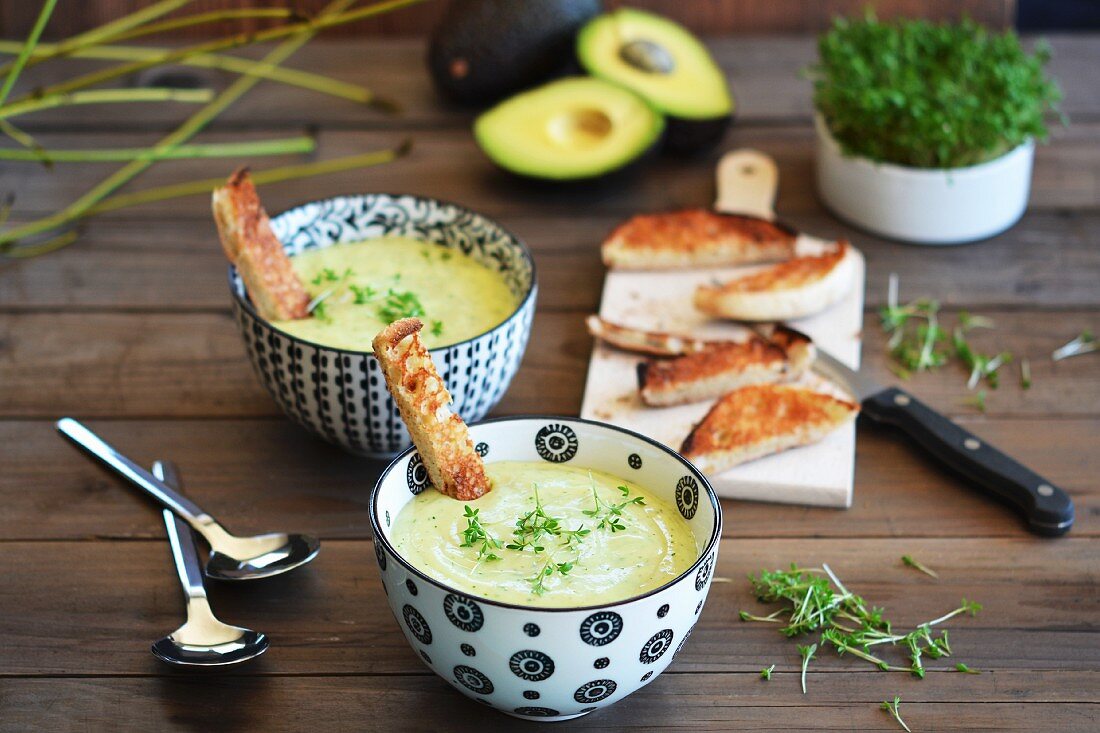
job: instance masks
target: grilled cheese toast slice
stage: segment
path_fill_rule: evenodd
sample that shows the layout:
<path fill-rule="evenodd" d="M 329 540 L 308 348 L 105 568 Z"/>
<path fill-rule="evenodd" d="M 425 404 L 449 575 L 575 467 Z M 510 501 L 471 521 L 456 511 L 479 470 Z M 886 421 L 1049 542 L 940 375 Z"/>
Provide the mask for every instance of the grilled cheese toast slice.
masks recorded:
<path fill-rule="evenodd" d="M 381 365 L 386 383 L 425 467 L 432 484 L 438 491 L 458 500 L 467 501 L 479 498 L 491 488 L 481 457 L 476 453 L 465 422 L 450 409 L 451 397 L 437 371 L 429 353 L 418 336 L 423 324 L 418 318 L 406 318 L 394 322 L 380 332 L 373 341 L 374 352 Z"/>
<path fill-rule="evenodd" d="M 854 279 L 856 255 L 846 241 L 839 241 L 835 247 L 822 254 L 797 257 L 721 284 L 699 286 L 694 293 L 694 303 L 697 309 L 712 316 L 747 321 L 774 321 L 800 318 L 817 313 L 839 301 L 850 291 Z"/>
<path fill-rule="evenodd" d="M 613 269 L 648 270 L 726 266 L 785 260 L 794 256 L 797 233 L 788 227 L 755 217 L 722 213 L 700 208 L 634 216 L 614 229 L 602 244 L 601 251 L 604 264 Z"/>
<path fill-rule="evenodd" d="M 595 315 L 591 315 L 586 318 L 586 326 L 592 336 L 623 350 L 657 356 L 676 356 L 699 352 L 720 342 L 714 342 L 662 332 L 646 331 L 614 323 Z"/>
<path fill-rule="evenodd" d="M 220 239 L 227 257 L 236 267 L 244 283 L 246 290 L 260 317 L 269 321 L 290 320 L 308 317 L 309 294 L 299 280 L 283 247 L 271 229 L 270 221 L 261 204 L 247 169 L 242 168 L 232 174 L 226 184 L 213 192 L 212 207 Z"/>
<path fill-rule="evenodd" d="M 743 387 L 720 398 L 685 440 L 680 452 L 704 472 L 713 475 L 745 462 L 793 448 L 817 442 L 834 430 L 854 419 L 860 410 L 857 404 L 802 387 L 772 384 Z"/>

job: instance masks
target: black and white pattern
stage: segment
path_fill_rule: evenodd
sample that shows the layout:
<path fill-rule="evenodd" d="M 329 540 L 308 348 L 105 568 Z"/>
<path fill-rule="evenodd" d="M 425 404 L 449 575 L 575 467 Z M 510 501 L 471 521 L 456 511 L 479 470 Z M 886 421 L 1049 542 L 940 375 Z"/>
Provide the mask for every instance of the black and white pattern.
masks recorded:
<path fill-rule="evenodd" d="M 609 666 L 610 662 L 609 657 L 600 657 L 595 660 L 593 664 L 594 668 L 599 669 L 603 669 Z"/>
<path fill-rule="evenodd" d="M 414 452 L 410 458 L 406 471 L 406 479 L 410 492 L 415 495 L 419 494 L 427 488 L 430 484 L 430 479 L 426 467 L 421 458 L 418 452 Z"/>
<path fill-rule="evenodd" d="M 534 623 L 526 623 L 523 628 L 523 632 L 530 637 L 538 637 L 541 631 L 538 625 Z"/>
<path fill-rule="evenodd" d="M 423 644 L 428 645 L 432 643 L 432 632 L 427 622 L 421 613 L 409 604 L 405 604 L 402 610 L 402 614 L 406 625 L 410 632 L 417 640 Z"/>
<path fill-rule="evenodd" d="M 547 461 L 557 463 L 567 462 L 575 456 L 579 445 L 578 439 L 575 431 L 567 425 L 559 424 L 550 424 L 540 429 L 535 436 L 535 447 L 540 457 Z"/>
<path fill-rule="evenodd" d="M 470 657 L 476 656 L 476 650 L 471 644 L 464 643 L 460 645 L 460 649 L 463 654 Z"/>
<path fill-rule="evenodd" d="M 382 547 L 381 543 L 376 537 L 373 543 L 377 562 L 381 570 L 384 572 L 387 567 L 387 560 L 385 552 Z"/>
<path fill-rule="evenodd" d="M 641 682 L 645 682 L 649 680 L 653 675 L 654 674 L 652 670 L 650 670 L 645 673 L 640 679 Z"/>
<path fill-rule="evenodd" d="M 608 679 L 589 681 L 578 688 L 574 694 L 574 700 L 581 704 L 597 702 L 601 701 L 611 696 L 617 688 L 617 684 L 613 681 Z"/>
<path fill-rule="evenodd" d="M 670 608 L 669 604 L 664 604 L 658 609 L 657 614 L 657 618 L 664 618 L 668 613 Z"/>
<path fill-rule="evenodd" d="M 690 637 L 694 627 L 689 628 L 687 632 L 678 645 L 674 654 L 674 656 L 678 655 Z"/>
<path fill-rule="evenodd" d="M 456 681 L 468 689 L 475 693 L 487 695 L 493 693 L 495 688 L 491 680 L 478 670 L 466 665 L 458 665 L 454 667 L 453 673 Z"/>
<path fill-rule="evenodd" d="M 622 617 L 617 613 L 610 611 L 601 611 L 588 616 L 582 623 L 580 627 L 580 637 L 584 642 L 593 646 L 602 646 L 610 643 L 616 639 L 622 631 L 623 625 Z"/>
<path fill-rule="evenodd" d="M 514 710 L 515 714 L 533 717 L 556 717 L 560 715 L 559 711 L 545 707 L 519 707 Z"/>
<path fill-rule="evenodd" d="M 709 580 L 713 567 L 715 557 L 714 553 L 710 553 L 702 564 L 697 572 L 695 580 L 695 590 L 700 591 L 704 588 Z"/>
<path fill-rule="evenodd" d="M 489 451 L 489 445 L 484 442 L 478 442 L 475 447 L 475 452 L 482 458 L 486 457 Z"/>
<path fill-rule="evenodd" d="M 406 580 L 406 587 L 409 593 L 413 596 L 418 596 L 418 589 L 417 587 L 411 578 Z"/>
<path fill-rule="evenodd" d="M 453 408 L 468 422 L 480 421 L 501 398 L 518 368 L 528 340 L 536 292 L 533 263 L 521 242 L 496 224 L 458 205 L 418 197 L 373 194 L 335 198 L 303 205 L 273 218 L 271 227 L 291 256 L 310 250 L 387 236 L 407 236 L 461 251 L 500 273 L 520 304 L 516 312 L 499 326 L 470 340 L 432 351 L 453 401 Z M 356 453 L 378 456 L 392 455 L 409 445 L 409 436 L 387 391 L 379 365 L 367 343 L 360 352 L 321 347 L 281 332 L 256 316 L 238 272 L 230 266 L 229 278 L 234 310 L 252 365 L 261 382 L 287 415 L 310 432 Z"/>
<path fill-rule="evenodd" d="M 484 625 L 484 615 L 479 605 L 471 599 L 449 593 L 444 599 L 443 604 L 444 612 L 453 625 L 464 631 L 476 632 Z"/>
<path fill-rule="evenodd" d="M 525 699 L 534 700 L 539 699 L 541 695 L 538 691 L 532 690 L 526 690 L 522 693 Z"/>
<path fill-rule="evenodd" d="M 522 650 L 512 655 L 509 661 L 509 667 L 516 676 L 529 681 L 541 681 L 547 679 L 553 674 L 555 667 L 553 660 L 543 652 L 535 650 Z"/>
<path fill-rule="evenodd" d="M 700 489 L 698 483 L 694 477 L 690 476 L 684 476 L 678 481 L 675 491 L 675 498 L 677 506 L 680 512 L 685 519 L 690 520 L 695 516 L 698 506 Z"/>
<path fill-rule="evenodd" d="M 432 661 L 429 655 L 424 650 L 420 650 L 420 654 L 424 660 L 428 665 L 432 665 Z"/>
<path fill-rule="evenodd" d="M 642 460 L 639 454 L 633 453 L 628 456 L 628 463 L 629 467 L 635 470 L 641 469 L 642 465 Z"/>
<path fill-rule="evenodd" d="M 670 629 L 665 629 L 658 632 L 651 637 L 642 648 L 639 654 L 639 661 L 645 664 L 650 664 L 655 662 L 661 658 L 668 650 L 674 637 L 674 632 Z"/>

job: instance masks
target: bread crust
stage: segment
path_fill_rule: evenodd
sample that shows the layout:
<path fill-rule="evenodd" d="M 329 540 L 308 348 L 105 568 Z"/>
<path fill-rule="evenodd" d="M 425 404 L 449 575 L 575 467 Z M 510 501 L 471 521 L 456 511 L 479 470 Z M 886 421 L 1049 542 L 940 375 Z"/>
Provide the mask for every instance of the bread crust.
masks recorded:
<path fill-rule="evenodd" d="M 656 356 L 675 356 L 699 352 L 711 346 L 723 342 L 708 341 L 664 332 L 646 331 L 614 323 L 595 315 L 589 315 L 586 319 L 586 327 L 592 336 L 623 350 Z"/>
<path fill-rule="evenodd" d="M 649 406 L 667 406 L 708 400 L 747 385 L 777 382 L 792 377 L 786 353 L 782 348 L 755 334 L 746 341 L 715 344 L 706 350 L 670 359 L 652 359 L 638 365 L 639 390 L 642 401 Z"/>
<path fill-rule="evenodd" d="M 436 369 L 429 353 L 418 336 L 423 324 L 417 317 L 397 320 L 378 333 L 373 342 L 374 352 L 380 363 L 387 386 L 424 464 L 432 484 L 438 491 L 458 500 L 467 501 L 479 498 L 491 488 L 482 460 L 475 450 L 465 422 L 450 409 L 451 397 Z"/>
<path fill-rule="evenodd" d="M 694 303 L 697 309 L 712 316 L 748 321 L 767 321 L 793 319 L 811 315 L 825 309 L 845 296 L 852 287 L 855 256 L 848 242 L 841 240 L 831 250 L 819 255 L 797 257 L 721 284 L 699 286 L 694 293 Z"/>
<path fill-rule="evenodd" d="M 248 293 L 260 317 L 269 321 L 301 319 L 309 316 L 307 308 L 311 298 L 299 280 L 283 247 L 271 229 L 270 221 L 261 204 L 247 169 L 242 167 L 232 174 L 225 185 L 215 190 L 212 197 L 212 208 L 222 246 L 228 259 L 236 266 Z"/>
<path fill-rule="evenodd" d="M 717 212 L 708 209 L 695 208 L 634 216 L 616 227 L 605 240 L 601 248 L 603 261 L 609 268 L 643 270 L 728 266 L 788 259 L 794 255 L 797 232 L 784 225 L 755 217 Z"/>
<path fill-rule="evenodd" d="M 817 442 L 835 429 L 853 420 L 860 410 L 857 404 L 802 387 L 772 384 L 748 386 L 734 391 L 720 398 L 684 441 L 680 452 L 706 473 L 716 474 L 736 465 L 784 450 Z"/>

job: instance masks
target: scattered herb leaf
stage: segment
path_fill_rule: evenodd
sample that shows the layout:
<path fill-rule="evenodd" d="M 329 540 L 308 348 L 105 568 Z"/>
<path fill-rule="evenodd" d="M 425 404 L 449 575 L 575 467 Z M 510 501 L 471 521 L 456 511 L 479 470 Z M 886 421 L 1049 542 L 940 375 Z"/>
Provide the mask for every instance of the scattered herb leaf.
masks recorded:
<path fill-rule="evenodd" d="M 814 643 L 807 646 L 799 645 L 797 647 L 801 657 L 801 685 L 802 693 L 806 695 L 806 674 L 808 663 L 813 657 L 817 649 L 817 644 Z"/>
<path fill-rule="evenodd" d="M 900 698 L 901 697 L 895 696 L 893 702 L 883 701 L 881 704 L 881 708 L 890 714 L 905 731 L 912 733 L 910 729 L 901 717 L 899 712 Z"/>
<path fill-rule="evenodd" d="M 437 320 L 433 320 L 430 329 L 432 334 L 437 337 L 443 335 L 443 325 L 442 321 Z"/>
<path fill-rule="evenodd" d="M 1094 335 L 1090 329 L 1085 329 L 1081 334 L 1057 349 L 1052 354 L 1052 360 L 1058 361 L 1075 356 L 1093 352 L 1100 350 L 1100 342 Z"/>
<path fill-rule="evenodd" d="M 770 681 L 774 670 L 777 665 L 773 664 L 768 667 L 762 669 L 760 673 L 760 677 L 765 680 Z"/>
<path fill-rule="evenodd" d="M 939 578 L 938 573 L 929 568 L 913 558 L 909 555 L 904 555 L 900 558 L 905 565 L 916 569 L 934 578 Z"/>
<path fill-rule="evenodd" d="M 1020 361 L 1021 388 L 1024 390 L 1029 390 L 1032 385 L 1031 373 L 1029 360 L 1025 358 Z"/>
<path fill-rule="evenodd" d="M 955 665 L 956 670 L 961 673 L 977 675 L 982 673 L 979 671 L 971 668 L 964 663 L 960 662 Z"/>

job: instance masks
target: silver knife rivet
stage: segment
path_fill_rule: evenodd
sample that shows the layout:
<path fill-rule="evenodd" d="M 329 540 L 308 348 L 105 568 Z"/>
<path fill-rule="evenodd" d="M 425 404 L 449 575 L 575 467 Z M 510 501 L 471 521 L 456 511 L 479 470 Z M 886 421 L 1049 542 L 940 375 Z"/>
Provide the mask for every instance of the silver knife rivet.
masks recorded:
<path fill-rule="evenodd" d="M 910 396 L 903 394 L 897 394 L 894 398 L 895 403 L 900 406 L 904 406 L 908 405 L 911 401 Z"/>
<path fill-rule="evenodd" d="M 1041 484 L 1037 487 L 1037 491 L 1040 496 L 1047 497 L 1051 496 L 1054 492 L 1053 486 L 1043 483 L 1045 484 Z"/>
<path fill-rule="evenodd" d="M 979 440 L 975 438 L 971 437 L 964 440 L 964 447 L 971 451 L 976 450 L 980 448 L 981 444 Z"/>

